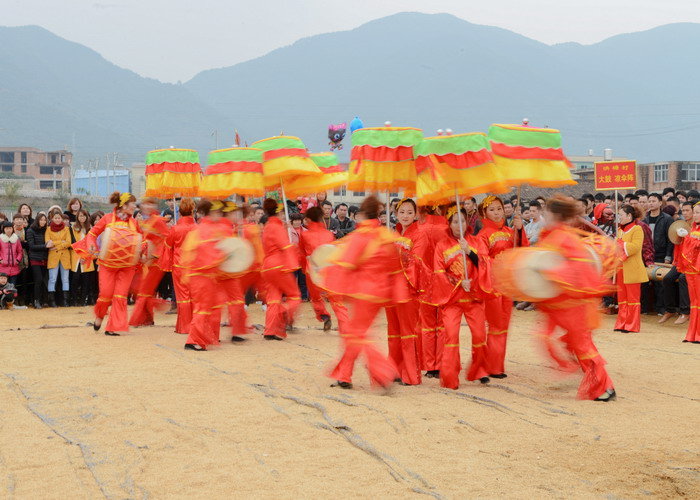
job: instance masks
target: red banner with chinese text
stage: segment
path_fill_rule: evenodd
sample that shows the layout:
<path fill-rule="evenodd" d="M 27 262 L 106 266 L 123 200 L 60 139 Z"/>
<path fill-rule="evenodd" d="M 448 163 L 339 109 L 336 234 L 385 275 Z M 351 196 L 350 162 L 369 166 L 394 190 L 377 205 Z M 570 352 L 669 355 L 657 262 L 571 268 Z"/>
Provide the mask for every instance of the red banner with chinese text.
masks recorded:
<path fill-rule="evenodd" d="M 635 189 L 637 185 L 636 161 L 610 161 L 606 162 L 594 162 L 595 186 L 595 190 L 600 191 L 605 191 L 625 189 Z"/>

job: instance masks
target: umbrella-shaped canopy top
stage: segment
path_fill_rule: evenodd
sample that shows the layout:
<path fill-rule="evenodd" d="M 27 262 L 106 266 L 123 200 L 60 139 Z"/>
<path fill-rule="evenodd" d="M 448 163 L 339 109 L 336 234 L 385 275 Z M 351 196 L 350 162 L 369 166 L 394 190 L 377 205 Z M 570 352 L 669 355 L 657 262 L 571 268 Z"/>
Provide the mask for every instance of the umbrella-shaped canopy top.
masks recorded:
<path fill-rule="evenodd" d="M 295 177 L 285 184 L 286 193 L 292 196 L 297 196 L 314 193 L 331 189 L 347 184 L 348 174 L 342 168 L 335 154 L 328 152 L 310 154 L 310 157 L 322 172 L 322 176 L 305 176 Z"/>
<path fill-rule="evenodd" d="M 559 131 L 555 129 L 527 127 L 518 125 L 494 124 L 489 129 L 488 138 L 490 142 L 494 159 L 498 168 L 508 184 L 512 186 L 526 183 L 540 187 L 557 187 L 567 185 L 576 184 L 571 175 L 570 169 L 572 165 L 563 153 L 561 135 Z"/>
<path fill-rule="evenodd" d="M 417 195 L 419 204 L 443 203 L 453 200 L 455 196 L 471 196 L 484 193 L 505 193 L 508 188 L 499 174 L 493 161 L 488 140 L 484 133 L 466 133 L 454 135 L 428 137 L 415 147 L 417 178 Z"/>
<path fill-rule="evenodd" d="M 225 198 L 234 194 L 245 196 L 260 196 L 264 195 L 263 174 L 263 151 L 256 148 L 236 147 L 211 151 L 208 155 L 208 166 L 202 179 L 199 192 L 199 196 L 214 198 Z"/>
<path fill-rule="evenodd" d="M 169 148 L 149 151 L 146 156 L 146 196 L 151 196 L 163 198 L 168 198 L 176 195 L 185 196 L 192 196 L 197 194 L 201 176 L 201 169 L 199 161 L 199 155 L 197 151 L 190 149 Z"/>
<path fill-rule="evenodd" d="M 265 189 L 274 189 L 293 177 L 303 175 L 320 175 L 321 171 L 310 158 L 306 146 L 298 137 L 290 136 L 276 136 L 254 142 L 251 146 L 263 150 L 263 170 Z"/>
<path fill-rule="evenodd" d="M 353 148 L 351 154 L 351 162 L 349 168 L 349 177 L 348 188 L 354 191 L 388 191 L 394 189 L 404 189 L 405 193 L 409 195 L 415 193 L 416 173 L 414 147 L 419 144 L 423 137 L 422 129 L 407 127 L 366 127 L 355 131 L 352 135 Z"/>

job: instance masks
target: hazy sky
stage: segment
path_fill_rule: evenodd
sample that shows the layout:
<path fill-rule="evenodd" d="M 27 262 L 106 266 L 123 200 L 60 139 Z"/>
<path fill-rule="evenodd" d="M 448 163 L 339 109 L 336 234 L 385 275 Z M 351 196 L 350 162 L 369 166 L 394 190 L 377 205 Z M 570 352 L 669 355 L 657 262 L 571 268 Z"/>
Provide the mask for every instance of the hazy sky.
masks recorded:
<path fill-rule="evenodd" d="M 60 36 L 92 48 L 114 63 L 143 75 L 171 82 L 187 80 L 201 70 L 230 65 L 259 56 L 309 35 L 351 29 L 370 20 L 403 11 L 447 12 L 471 22 L 502 27 L 546 43 L 573 41 L 590 44 L 619 33 L 639 31 L 674 22 L 700 22 L 700 0 L 364 0 L 19 0 L 0 0 L 0 25 L 13 26 L 33 24 L 42 26 Z"/>

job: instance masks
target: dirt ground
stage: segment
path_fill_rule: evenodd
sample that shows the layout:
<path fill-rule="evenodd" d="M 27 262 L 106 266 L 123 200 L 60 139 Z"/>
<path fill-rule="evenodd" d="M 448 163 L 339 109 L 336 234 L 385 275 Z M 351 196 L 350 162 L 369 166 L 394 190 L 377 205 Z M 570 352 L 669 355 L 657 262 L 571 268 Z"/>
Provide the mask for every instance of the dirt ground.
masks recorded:
<path fill-rule="evenodd" d="M 260 497 L 265 498 L 414 497 L 607 498 L 700 496 L 700 345 L 681 343 L 685 328 L 656 325 L 656 317 L 645 317 L 641 334 L 612 334 L 612 318 L 608 317 L 596 338 L 618 392 L 618 400 L 607 404 L 575 400 L 580 374 L 565 376 L 551 368 L 532 340 L 538 317 L 536 312 L 515 312 L 507 362 L 509 377 L 486 386 L 465 382 L 458 391 L 443 390 L 435 379 L 425 379 L 422 387 L 396 387 L 387 395 L 371 391 L 364 366 L 357 366 L 354 390 L 333 389 L 323 373 L 338 353 L 337 332 L 323 333 L 305 303 L 297 332 L 283 342 L 266 342 L 258 333 L 239 345 L 223 340 L 220 347 L 201 353 L 183 350 L 184 337 L 171 332 L 176 316 L 159 314 L 156 327 L 136 329 L 121 338 L 92 333 L 89 308 L 0 311 L 0 498 L 197 498 Z M 250 307 L 253 323 L 263 322 L 259 306 Z M 463 326 L 462 345 L 469 346 L 468 330 Z M 462 347 L 463 361 L 469 359 L 469 348 Z M 384 317 L 375 326 L 383 333 Z M 379 344 L 385 346 L 385 335 L 379 333 Z"/>

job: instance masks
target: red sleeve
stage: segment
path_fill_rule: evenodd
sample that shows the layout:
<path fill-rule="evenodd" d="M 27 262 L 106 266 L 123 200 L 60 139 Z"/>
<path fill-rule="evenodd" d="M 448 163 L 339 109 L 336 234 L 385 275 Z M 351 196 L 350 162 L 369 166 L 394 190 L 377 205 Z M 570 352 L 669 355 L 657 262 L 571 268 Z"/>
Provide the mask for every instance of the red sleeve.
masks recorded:
<path fill-rule="evenodd" d="M 342 253 L 335 261 L 336 264 L 348 269 L 356 269 L 361 263 L 362 258 L 365 252 L 368 242 L 364 234 L 355 232 L 348 235 L 346 245 Z"/>

